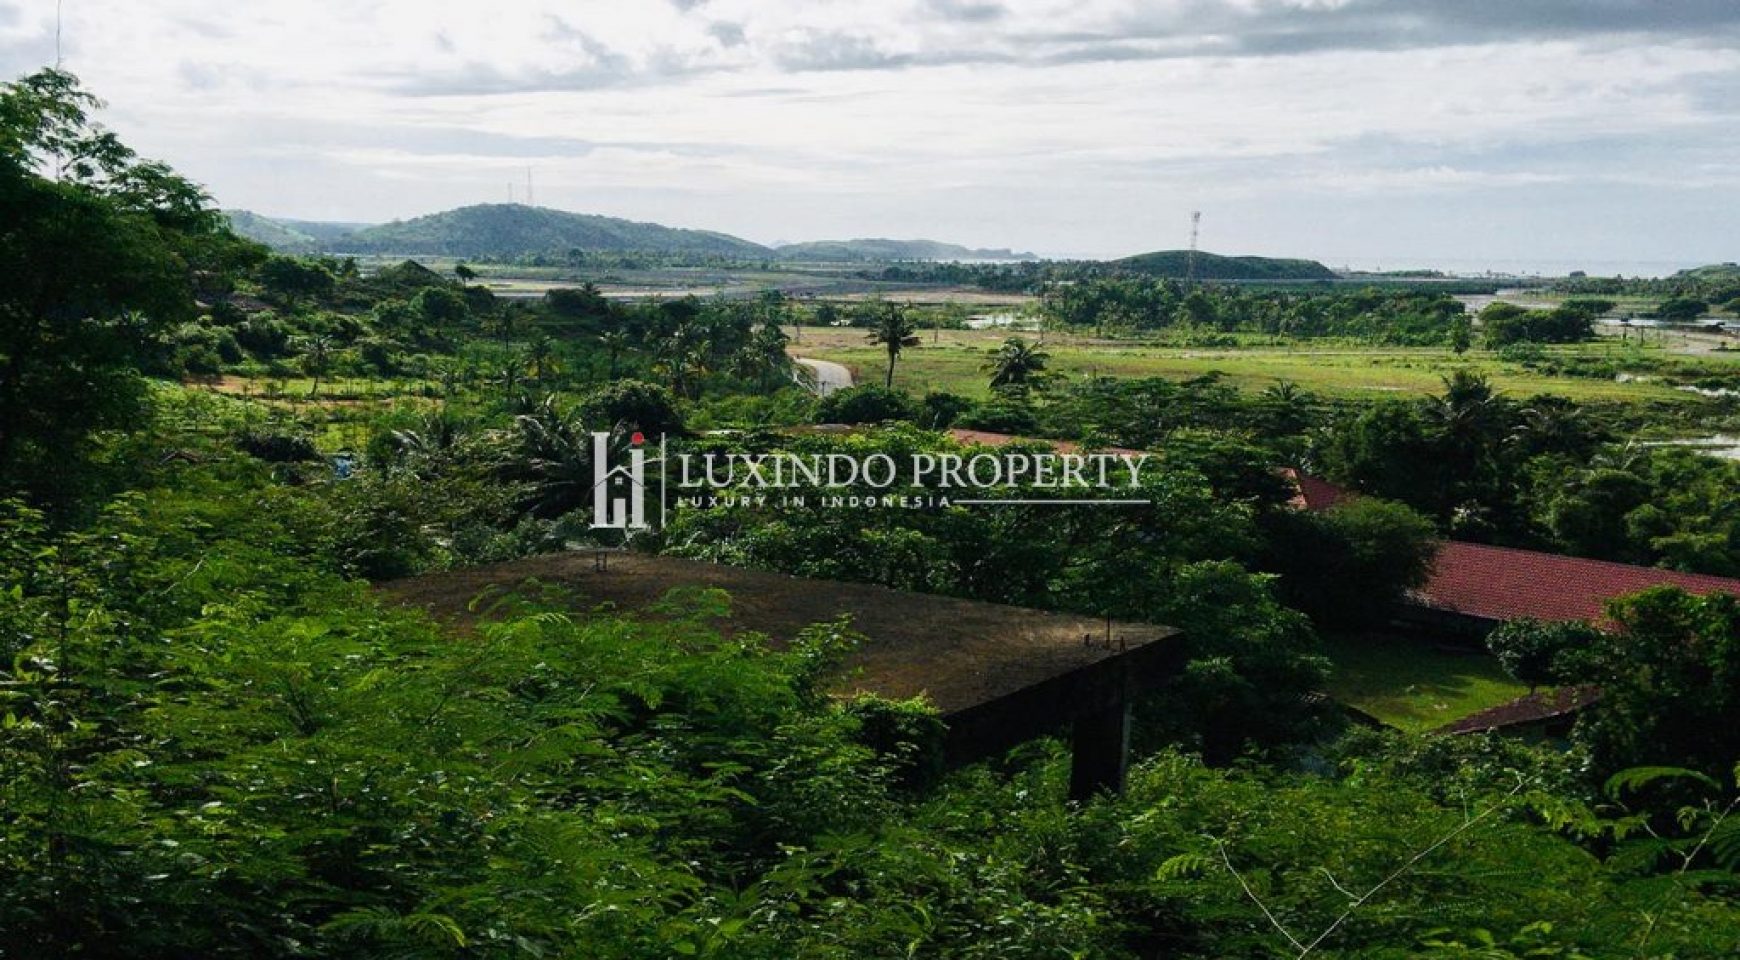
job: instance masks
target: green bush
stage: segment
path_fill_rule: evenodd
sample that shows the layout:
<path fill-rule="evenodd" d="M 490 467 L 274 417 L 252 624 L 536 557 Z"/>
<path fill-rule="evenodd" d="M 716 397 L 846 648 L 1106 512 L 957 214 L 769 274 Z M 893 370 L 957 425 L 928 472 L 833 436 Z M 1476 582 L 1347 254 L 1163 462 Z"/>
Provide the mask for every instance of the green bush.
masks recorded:
<path fill-rule="evenodd" d="M 836 391 L 821 399 L 816 406 L 814 422 L 826 424 L 859 424 L 915 420 L 918 412 L 911 398 L 903 392 L 874 385 L 863 385 Z"/>

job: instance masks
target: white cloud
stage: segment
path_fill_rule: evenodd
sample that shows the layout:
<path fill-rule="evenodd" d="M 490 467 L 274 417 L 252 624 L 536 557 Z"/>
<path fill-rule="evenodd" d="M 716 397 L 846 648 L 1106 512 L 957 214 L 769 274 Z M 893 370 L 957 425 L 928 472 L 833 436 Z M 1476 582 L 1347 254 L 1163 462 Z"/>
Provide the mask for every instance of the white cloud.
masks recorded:
<path fill-rule="evenodd" d="M 1740 4 L 1685 0 L 1669 18 L 1652 3 L 1377 0 L 1128 0 L 915 0 L 875 5 L 843 0 L 715 0 L 702 4 L 514 0 L 488 5 L 440 0 L 259 0 L 245 5 L 204 0 L 66 0 L 68 65 L 113 106 L 106 118 L 131 142 L 204 180 L 224 203 L 290 215 L 376 220 L 505 196 L 505 180 L 534 164 L 541 202 L 773 239 L 895 233 L 1068 254 L 1115 254 L 1177 244 L 1185 211 L 1207 204 L 1219 249 L 1301 253 L 1381 244 L 1404 207 L 1423 220 L 1416 198 L 1465 210 L 1526 208 L 1536 194 L 1689 210 L 1670 250 L 1613 249 L 1613 257 L 1732 257 L 1717 211 L 1740 198 L 1724 170 L 1740 159 L 1730 137 Z M 0 61 L 17 70 L 52 57 L 52 0 L 0 5 Z M 1287 212 L 1333 204 L 1337 215 L 1319 227 Z M 1674 193 L 1716 190 L 1720 202 L 1677 207 Z M 1615 246 L 1661 240 L 1614 234 Z"/>

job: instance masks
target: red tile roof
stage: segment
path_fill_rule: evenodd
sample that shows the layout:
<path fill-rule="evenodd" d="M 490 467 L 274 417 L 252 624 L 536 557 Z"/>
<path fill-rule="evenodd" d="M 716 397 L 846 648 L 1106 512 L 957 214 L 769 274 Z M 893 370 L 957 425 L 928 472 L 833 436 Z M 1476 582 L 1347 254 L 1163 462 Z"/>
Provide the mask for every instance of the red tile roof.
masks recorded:
<path fill-rule="evenodd" d="M 1740 580 L 1449 540 L 1443 544 L 1428 582 L 1414 593 L 1414 600 L 1426 607 L 1491 620 L 1530 618 L 1551 621 L 1582 620 L 1599 623 L 1604 619 L 1605 601 L 1658 585 L 1673 585 L 1695 594 L 1725 592 L 1740 596 Z"/>
<path fill-rule="evenodd" d="M 1294 468 L 1284 467 L 1277 471 L 1296 491 L 1288 505 L 1295 509 L 1322 512 L 1340 504 L 1357 498 L 1359 494 L 1318 477 L 1302 473 Z"/>
<path fill-rule="evenodd" d="M 1079 444 L 1069 441 L 1029 437 L 995 432 L 956 428 L 952 428 L 945 431 L 948 436 L 961 443 L 993 447 L 998 447 L 1016 443 L 1039 443 L 1046 444 L 1061 453 L 1078 453 L 1083 449 Z M 1100 452 L 1133 455 L 1141 455 L 1143 451 L 1118 447 L 1100 448 Z"/>
<path fill-rule="evenodd" d="M 1582 685 L 1535 692 L 1506 703 L 1472 714 L 1439 728 L 1434 732 L 1442 734 L 1461 734 L 1482 732 L 1550 719 L 1577 711 L 1599 700 L 1601 696 L 1600 688 L 1592 685 Z"/>

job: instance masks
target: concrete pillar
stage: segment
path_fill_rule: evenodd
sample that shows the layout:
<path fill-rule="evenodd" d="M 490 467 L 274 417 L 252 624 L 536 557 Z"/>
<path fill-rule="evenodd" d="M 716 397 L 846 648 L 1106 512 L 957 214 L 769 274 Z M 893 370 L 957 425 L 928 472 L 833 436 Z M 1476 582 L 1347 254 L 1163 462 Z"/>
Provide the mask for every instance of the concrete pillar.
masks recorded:
<path fill-rule="evenodd" d="M 1085 801 L 1102 792 L 1118 793 L 1123 789 L 1128 758 L 1131 713 L 1128 697 L 1119 695 L 1104 703 L 1078 713 L 1074 720 L 1071 738 L 1072 753 L 1070 795 L 1072 800 Z"/>

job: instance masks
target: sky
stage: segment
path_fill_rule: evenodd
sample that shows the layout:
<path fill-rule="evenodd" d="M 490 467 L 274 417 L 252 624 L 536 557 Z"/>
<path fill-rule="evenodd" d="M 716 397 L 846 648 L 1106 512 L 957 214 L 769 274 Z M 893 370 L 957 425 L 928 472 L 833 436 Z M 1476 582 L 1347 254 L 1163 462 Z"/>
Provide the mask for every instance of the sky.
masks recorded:
<path fill-rule="evenodd" d="M 1633 274 L 1740 257 L 1740 0 L 612 0 L 378 0 L 63 0 L 64 64 L 109 105 L 101 119 L 132 146 L 201 182 L 223 206 L 303 219 L 379 222 L 480 202 L 524 201 L 528 167 L 539 205 L 722 231 L 765 243 L 867 236 L 918 237 L 1072 257 L 1108 257 L 1187 245 L 1191 211 L 1202 211 L 1201 248 L 1219 253 L 1300 256 L 1367 268 L 1572 269 Z M 0 71 L 10 78 L 55 61 L 55 0 L 0 0 Z"/>

